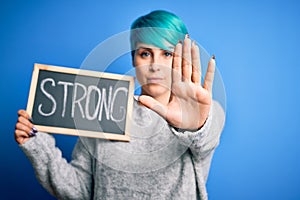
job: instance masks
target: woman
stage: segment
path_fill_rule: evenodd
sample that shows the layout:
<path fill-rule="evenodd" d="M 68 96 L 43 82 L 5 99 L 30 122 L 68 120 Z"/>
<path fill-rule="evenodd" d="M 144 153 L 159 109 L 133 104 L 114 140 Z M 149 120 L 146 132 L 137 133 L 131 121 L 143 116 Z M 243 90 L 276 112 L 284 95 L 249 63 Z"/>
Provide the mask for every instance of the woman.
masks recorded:
<path fill-rule="evenodd" d="M 224 124 L 224 113 L 219 104 L 212 100 L 212 88 L 215 66 L 214 56 L 209 62 L 203 86 L 201 84 L 201 76 L 199 47 L 190 39 L 186 28 L 182 21 L 175 15 L 166 11 L 154 11 L 137 19 L 131 26 L 132 63 L 135 68 L 137 78 L 142 88 L 141 96 L 134 102 L 134 106 L 131 125 L 131 139 L 129 143 L 80 137 L 72 153 L 72 160 L 69 164 L 61 155 L 61 151 L 55 147 L 55 140 L 50 134 L 38 132 L 30 121 L 30 117 L 24 110 L 20 110 L 15 132 L 15 139 L 32 163 L 39 181 L 50 193 L 59 199 L 207 199 L 206 182 L 212 157 L 215 149 L 219 142 L 219 138 Z"/>

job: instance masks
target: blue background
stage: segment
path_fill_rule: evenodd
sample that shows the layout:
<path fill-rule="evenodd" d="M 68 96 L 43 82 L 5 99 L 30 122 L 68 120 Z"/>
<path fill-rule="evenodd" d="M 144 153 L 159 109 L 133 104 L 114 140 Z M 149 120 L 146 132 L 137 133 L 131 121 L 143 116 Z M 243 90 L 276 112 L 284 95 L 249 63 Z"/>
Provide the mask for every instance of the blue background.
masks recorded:
<path fill-rule="evenodd" d="M 1 100 L 0 131 L 1 135 L 0 146 L 0 191 L 1 199 L 53 199 L 36 181 L 32 167 L 14 140 L 13 136 L 15 123 L 17 119 L 17 110 L 26 108 L 32 69 L 35 62 L 57 65 L 79 67 L 84 59 L 94 47 L 112 35 L 128 30 L 131 23 L 136 17 L 155 9 L 166 9 L 175 13 L 181 17 L 188 27 L 191 35 L 210 53 L 216 55 L 217 63 L 225 85 L 227 97 L 227 118 L 220 145 L 215 153 L 207 185 L 210 200 L 231 199 L 243 200 L 252 199 L 260 200 L 271 199 L 300 199 L 300 148 L 299 107 L 300 97 L 299 81 L 300 67 L 299 51 L 300 37 L 300 2 L 295 0 L 269 1 L 260 0 L 246 1 L 157 1 L 119 1 L 111 0 L 106 3 L 98 1 L 23 1 L 9 0 L 0 2 L 0 59 L 1 75 L 0 82 Z M 57 144 L 63 151 L 68 160 L 77 137 L 57 135 Z"/>

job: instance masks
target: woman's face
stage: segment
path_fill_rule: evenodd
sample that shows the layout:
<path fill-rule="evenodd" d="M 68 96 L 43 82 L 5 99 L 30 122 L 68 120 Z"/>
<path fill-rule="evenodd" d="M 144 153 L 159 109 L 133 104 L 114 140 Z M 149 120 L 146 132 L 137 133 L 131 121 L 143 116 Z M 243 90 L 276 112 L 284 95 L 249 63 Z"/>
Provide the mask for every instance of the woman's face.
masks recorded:
<path fill-rule="evenodd" d="M 154 98 L 163 95 L 169 95 L 171 86 L 171 75 L 173 55 L 173 51 L 164 50 L 154 46 L 142 43 L 137 43 L 136 50 L 134 56 L 133 64 L 136 69 L 136 75 L 139 82 L 142 87 L 142 94 L 148 95 L 154 97 Z"/>

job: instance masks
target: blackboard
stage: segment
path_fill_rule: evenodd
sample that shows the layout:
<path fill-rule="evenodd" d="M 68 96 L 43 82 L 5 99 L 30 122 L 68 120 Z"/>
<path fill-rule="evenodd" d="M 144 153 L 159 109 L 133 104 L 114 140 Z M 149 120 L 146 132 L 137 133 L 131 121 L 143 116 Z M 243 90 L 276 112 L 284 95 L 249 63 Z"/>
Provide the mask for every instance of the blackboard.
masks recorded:
<path fill-rule="evenodd" d="M 134 78 L 129 76 L 70 68 L 40 64 L 34 64 L 33 72 L 28 100 L 27 109 L 28 114 L 32 117 L 33 122 L 38 130 L 43 132 L 64 134 L 89 137 L 104 138 L 114 140 L 129 141 L 129 124 L 132 110 L 134 90 Z"/>

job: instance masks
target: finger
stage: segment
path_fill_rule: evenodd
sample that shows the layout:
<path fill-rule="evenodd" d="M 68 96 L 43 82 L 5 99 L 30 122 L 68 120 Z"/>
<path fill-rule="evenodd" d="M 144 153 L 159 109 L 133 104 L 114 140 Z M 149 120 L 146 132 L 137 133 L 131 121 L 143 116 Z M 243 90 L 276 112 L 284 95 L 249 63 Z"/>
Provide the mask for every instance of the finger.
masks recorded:
<path fill-rule="evenodd" d="M 165 106 L 158 101 L 151 97 L 146 95 L 141 95 L 139 98 L 139 102 L 143 104 L 145 106 L 154 111 L 164 118 L 166 118 L 167 113 L 167 109 L 166 106 Z"/>
<path fill-rule="evenodd" d="M 24 131 L 22 130 L 17 130 L 19 129 L 15 130 L 15 137 L 16 139 L 21 137 L 28 138 L 30 137 L 30 135 Z"/>
<path fill-rule="evenodd" d="M 204 83 L 204 88 L 208 90 L 210 94 L 212 93 L 212 89 L 214 77 L 215 69 L 215 56 L 213 55 L 208 64 L 207 72 L 206 73 Z"/>
<path fill-rule="evenodd" d="M 24 123 L 19 122 L 16 124 L 16 128 L 15 130 L 23 131 L 27 133 L 27 135 L 31 136 L 29 137 L 36 136 L 36 134 L 38 131 L 34 126 L 30 126 L 32 127 L 22 124 Z"/>
<path fill-rule="evenodd" d="M 33 129 L 19 122 L 16 124 L 16 130 L 18 130 L 26 132 L 26 133 L 31 135 L 32 133 L 30 132 L 34 132 L 31 130 Z"/>
<path fill-rule="evenodd" d="M 25 132 L 20 130 L 15 130 L 15 134 L 14 137 L 15 135 L 15 140 L 18 144 L 22 144 L 31 137 Z"/>
<path fill-rule="evenodd" d="M 191 51 L 192 61 L 192 82 L 196 83 L 197 84 L 201 83 L 201 67 L 200 54 L 200 50 L 198 46 L 198 44 L 197 46 L 194 40 L 192 43 Z"/>
<path fill-rule="evenodd" d="M 179 42 L 178 43 L 175 47 L 174 51 L 173 62 L 172 79 L 172 83 L 175 83 L 181 81 L 182 74 L 181 70 L 182 58 L 182 44 L 183 43 Z"/>
<path fill-rule="evenodd" d="M 187 34 L 184 40 L 183 49 L 183 51 L 182 56 L 183 54 L 182 61 L 182 77 L 183 81 L 191 81 L 191 73 L 192 69 L 191 62 L 191 41 L 188 35 L 189 34 Z"/>
<path fill-rule="evenodd" d="M 30 119 L 31 118 L 28 113 L 24 110 L 19 110 L 18 113 L 19 116 L 23 116 L 25 118 Z"/>
<path fill-rule="evenodd" d="M 22 116 L 21 115 L 18 119 L 18 123 L 19 122 L 25 125 L 26 126 L 28 126 L 31 130 L 33 128 L 33 124 L 29 121 L 30 120 Z"/>

